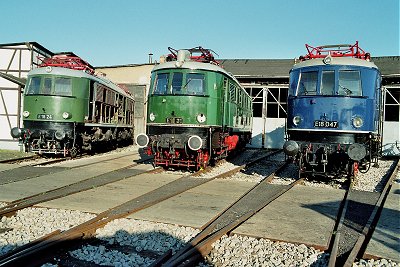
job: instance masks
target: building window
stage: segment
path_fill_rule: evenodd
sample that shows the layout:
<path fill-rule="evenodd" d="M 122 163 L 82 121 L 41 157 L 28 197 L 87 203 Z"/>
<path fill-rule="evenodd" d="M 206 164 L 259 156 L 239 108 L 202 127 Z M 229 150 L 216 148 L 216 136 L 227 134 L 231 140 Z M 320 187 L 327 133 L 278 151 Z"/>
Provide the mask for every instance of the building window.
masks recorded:
<path fill-rule="evenodd" d="M 400 88 L 387 88 L 385 100 L 385 121 L 390 121 L 399 122 L 400 120 Z"/>
<path fill-rule="evenodd" d="M 281 88 L 274 87 L 270 88 L 267 88 L 266 109 L 266 117 L 271 118 L 286 118 L 287 116 L 286 110 L 287 108 L 287 102 L 288 88 Z"/>
<path fill-rule="evenodd" d="M 248 87 L 250 88 L 245 88 L 246 91 L 250 96 L 252 98 L 253 104 L 252 111 L 253 109 L 253 117 L 262 117 L 263 111 L 263 88 L 261 87 Z"/>

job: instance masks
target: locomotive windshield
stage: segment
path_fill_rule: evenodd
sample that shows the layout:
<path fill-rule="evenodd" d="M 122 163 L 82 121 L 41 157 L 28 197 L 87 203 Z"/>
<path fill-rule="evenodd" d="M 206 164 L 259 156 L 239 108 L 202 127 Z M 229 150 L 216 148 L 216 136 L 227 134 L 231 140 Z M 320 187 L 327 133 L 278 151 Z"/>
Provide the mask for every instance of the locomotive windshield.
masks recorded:
<path fill-rule="evenodd" d="M 336 72 L 328 70 L 330 71 L 323 71 L 322 74 L 321 93 L 323 95 L 334 95 L 335 85 L 335 73 Z"/>
<path fill-rule="evenodd" d="M 298 95 L 316 95 L 317 89 L 318 73 L 317 71 L 313 71 L 311 72 L 307 72 L 301 73 L 301 76 L 298 91 Z"/>
<path fill-rule="evenodd" d="M 28 82 L 27 90 L 26 91 L 26 95 L 45 95 L 66 96 L 72 96 L 72 82 L 71 78 L 58 77 L 52 78 L 54 77 L 47 77 L 37 76 L 35 77 L 31 77 Z"/>
<path fill-rule="evenodd" d="M 360 73 L 359 71 L 339 71 L 339 80 L 338 84 L 339 88 L 338 89 L 338 95 L 355 96 L 361 96 L 362 94 L 361 84 Z"/>
<path fill-rule="evenodd" d="M 172 73 L 157 73 L 154 77 L 154 82 L 153 95 L 171 95 L 169 94 L 178 95 L 205 95 L 206 91 L 205 74 L 201 73 L 190 73 L 174 72 Z"/>
<path fill-rule="evenodd" d="M 293 70 L 290 74 L 290 93 L 299 96 L 321 95 L 330 96 L 354 96 L 358 97 L 363 95 L 361 80 L 362 79 L 360 70 L 339 69 L 328 69 L 320 68 L 317 70 L 309 70 L 305 71 Z M 365 77 L 368 74 L 364 73 Z"/>

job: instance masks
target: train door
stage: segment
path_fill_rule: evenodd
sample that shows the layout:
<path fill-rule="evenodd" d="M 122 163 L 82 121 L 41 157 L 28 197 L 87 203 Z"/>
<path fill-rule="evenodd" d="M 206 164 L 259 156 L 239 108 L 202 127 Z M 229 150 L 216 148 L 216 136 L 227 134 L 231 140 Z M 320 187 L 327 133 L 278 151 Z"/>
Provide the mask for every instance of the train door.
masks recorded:
<path fill-rule="evenodd" d="M 384 86 L 384 107 L 383 136 L 382 151 L 383 155 L 388 156 L 400 156 L 400 87 L 394 86 Z"/>

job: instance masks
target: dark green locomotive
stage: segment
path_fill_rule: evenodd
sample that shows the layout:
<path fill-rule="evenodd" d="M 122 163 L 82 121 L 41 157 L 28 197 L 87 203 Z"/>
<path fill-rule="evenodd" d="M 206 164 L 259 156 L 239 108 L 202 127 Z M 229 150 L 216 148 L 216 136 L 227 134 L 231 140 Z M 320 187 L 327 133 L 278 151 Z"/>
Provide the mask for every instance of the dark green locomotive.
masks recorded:
<path fill-rule="evenodd" d="M 141 134 L 136 137 L 136 142 L 140 147 L 144 147 L 148 154 L 153 154 L 155 165 L 193 168 L 197 169 L 207 166 L 210 162 L 227 156 L 229 152 L 243 147 L 251 140 L 252 116 L 252 100 L 236 79 L 229 73 L 220 67 L 209 50 L 199 47 L 194 49 L 177 51 L 170 48 L 171 54 L 165 57 L 162 63 L 154 67 L 152 72 L 150 89 L 148 99 L 147 134 Z"/>
<path fill-rule="evenodd" d="M 104 78 L 96 76 L 90 65 L 78 57 L 68 54 L 54 56 L 43 60 L 41 66 L 29 72 L 23 99 L 23 128 L 13 128 L 10 133 L 14 138 L 18 138 L 24 146 L 26 151 L 42 154 L 58 154 L 74 156 L 81 151 L 93 151 L 101 147 L 112 148 L 119 144 L 133 144 L 133 126 L 134 100 L 130 93 Z"/>

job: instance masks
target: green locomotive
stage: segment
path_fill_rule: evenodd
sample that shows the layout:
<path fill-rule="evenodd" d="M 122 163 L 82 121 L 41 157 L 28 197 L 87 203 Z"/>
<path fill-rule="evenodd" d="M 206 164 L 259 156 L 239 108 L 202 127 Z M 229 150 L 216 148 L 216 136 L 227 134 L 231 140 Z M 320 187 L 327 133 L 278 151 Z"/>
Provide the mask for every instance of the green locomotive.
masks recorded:
<path fill-rule="evenodd" d="M 41 154 L 60 154 L 74 157 L 81 151 L 93 151 L 103 147 L 112 148 L 119 144 L 124 145 L 133 143 L 134 99 L 130 93 L 103 77 L 95 76 L 93 68 L 89 64 L 73 54 L 57 54 L 50 58 L 45 58 L 39 67 L 29 72 L 23 99 L 23 128 L 16 127 L 11 130 L 11 134 L 14 138 L 18 138 L 27 152 L 33 152 Z"/>
<path fill-rule="evenodd" d="M 136 138 L 137 145 L 144 148 L 149 155 L 154 155 L 154 164 L 160 166 L 186 167 L 192 169 L 198 169 L 206 167 L 210 162 L 226 157 L 231 151 L 242 148 L 250 141 L 252 125 L 252 102 L 251 98 L 235 78 L 218 64 L 210 50 L 199 47 L 187 50 L 176 50 L 169 48 L 170 54 L 161 58 L 160 63 L 153 68 L 148 99 L 147 134 L 139 134 Z"/>

